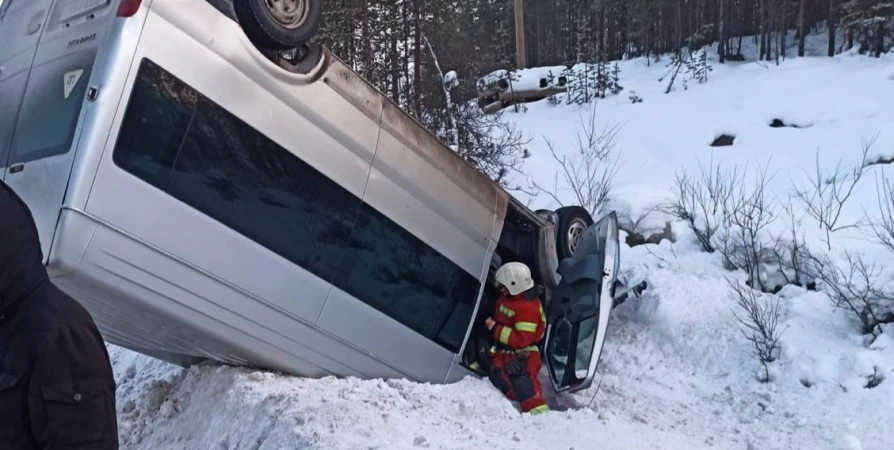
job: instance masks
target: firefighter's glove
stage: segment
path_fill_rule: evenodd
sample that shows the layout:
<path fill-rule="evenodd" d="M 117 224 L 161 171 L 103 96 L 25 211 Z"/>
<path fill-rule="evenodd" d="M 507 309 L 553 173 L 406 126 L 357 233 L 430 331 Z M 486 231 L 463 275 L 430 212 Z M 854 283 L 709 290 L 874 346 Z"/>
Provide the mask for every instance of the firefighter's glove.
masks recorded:
<path fill-rule="evenodd" d="M 508 374 L 510 378 L 516 378 L 526 376 L 527 369 L 526 358 L 519 358 L 508 362 L 505 366 L 506 373 Z"/>

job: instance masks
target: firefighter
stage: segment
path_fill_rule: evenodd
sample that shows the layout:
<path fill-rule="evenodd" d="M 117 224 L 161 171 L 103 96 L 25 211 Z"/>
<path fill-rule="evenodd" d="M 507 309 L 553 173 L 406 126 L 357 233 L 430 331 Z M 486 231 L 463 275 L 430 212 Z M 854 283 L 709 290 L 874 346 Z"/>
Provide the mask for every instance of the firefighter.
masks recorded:
<path fill-rule="evenodd" d="M 524 413 L 541 414 L 549 411 L 538 376 L 542 363 L 537 345 L 542 339 L 545 333 L 546 323 L 544 311 L 532 278 L 531 271 L 526 265 L 518 262 L 512 262 L 504 265 L 497 270 L 495 277 L 499 295 L 493 317 L 486 320 L 486 326 L 493 334 L 496 343 L 491 349 L 492 362 L 489 378 L 494 385 L 511 400 L 518 400 Z"/>

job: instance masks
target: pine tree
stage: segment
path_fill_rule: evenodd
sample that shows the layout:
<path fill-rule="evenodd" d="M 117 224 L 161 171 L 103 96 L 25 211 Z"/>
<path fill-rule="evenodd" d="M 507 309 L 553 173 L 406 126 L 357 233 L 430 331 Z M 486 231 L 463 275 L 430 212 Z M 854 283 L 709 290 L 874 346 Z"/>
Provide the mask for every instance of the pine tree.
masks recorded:
<path fill-rule="evenodd" d="M 619 84 L 620 78 L 620 73 L 621 71 L 617 62 L 615 62 L 612 70 L 612 74 L 610 82 L 610 89 L 613 95 L 618 95 L 624 88 Z"/>
<path fill-rule="evenodd" d="M 559 102 L 557 94 L 555 90 L 557 87 L 558 82 L 558 78 L 551 69 L 546 76 L 548 88 L 553 90 L 553 92 L 548 98 L 548 102 L 553 105 L 555 105 Z"/>
<path fill-rule="evenodd" d="M 844 13 L 843 19 L 851 35 L 855 37 L 860 46 L 859 53 L 868 53 L 875 57 L 879 57 L 891 49 L 894 44 L 894 5 L 891 1 L 863 0 L 851 0 L 841 6 Z"/>
<path fill-rule="evenodd" d="M 594 84 L 595 89 L 599 98 L 606 98 L 606 92 L 612 90 L 612 85 L 609 71 L 607 65 L 604 61 L 600 60 L 596 65 L 597 69 Z"/>
<path fill-rule="evenodd" d="M 697 54 L 696 70 L 695 74 L 697 79 L 699 83 L 703 83 L 708 81 L 708 73 L 713 71 L 713 67 L 708 63 L 708 57 L 707 52 L 703 47 Z"/>
<path fill-rule="evenodd" d="M 566 104 L 571 104 L 575 102 L 575 96 L 577 95 L 579 83 L 577 71 L 573 70 L 574 67 L 568 66 L 561 72 L 560 77 L 565 77 L 567 89 L 566 91 L 565 98 Z"/>

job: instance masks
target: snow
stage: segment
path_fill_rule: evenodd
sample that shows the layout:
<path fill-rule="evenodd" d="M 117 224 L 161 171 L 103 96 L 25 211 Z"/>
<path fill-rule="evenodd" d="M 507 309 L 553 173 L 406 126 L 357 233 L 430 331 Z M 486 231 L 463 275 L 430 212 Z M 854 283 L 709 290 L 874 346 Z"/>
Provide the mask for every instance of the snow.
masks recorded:
<path fill-rule="evenodd" d="M 299 449 L 416 448 L 565 449 L 889 449 L 894 441 L 894 378 L 894 325 L 870 343 L 862 333 L 856 316 L 833 303 L 826 294 L 787 285 L 778 295 L 782 305 L 781 355 L 770 367 L 772 381 L 760 384 L 755 377 L 759 367 L 737 325 L 729 281 L 745 282 L 746 274 L 724 270 L 719 255 L 702 252 L 690 230 L 674 222 L 675 243 L 622 248 L 622 271 L 631 280 L 645 279 L 650 286 L 641 299 L 631 299 L 614 312 L 596 381 L 589 391 L 559 397 L 560 404 L 573 407 L 541 416 L 523 415 L 484 380 L 470 378 L 451 385 L 419 384 L 401 380 L 305 379 L 249 369 L 200 365 L 186 370 L 116 347 L 110 347 L 118 390 L 121 444 L 123 449 Z M 639 220 L 640 229 L 660 230 L 669 219 L 655 207 L 668 199 L 676 172 L 698 173 L 698 161 L 771 170 L 770 193 L 786 202 L 794 187 L 813 171 L 817 153 L 824 167 L 861 164 L 861 140 L 877 136 L 871 155 L 894 155 L 894 54 L 876 60 L 850 53 L 834 58 L 789 59 L 779 65 L 751 62 L 715 65 L 708 81 L 664 95 L 666 62 L 647 65 L 643 59 L 621 62 L 621 85 L 643 97 L 644 103 L 632 104 L 624 93 L 601 100 L 596 107 L 598 126 L 622 124 L 617 140 L 621 165 L 611 206 L 629 223 Z M 549 138 L 561 152 L 577 152 L 576 127 L 585 107 L 550 104 L 544 101 L 505 115 L 533 138 L 530 157 L 515 182 L 525 187 L 531 179 L 552 182 L 557 165 L 543 143 Z M 894 289 L 894 269 L 885 264 L 892 256 L 876 247 L 864 230 L 847 229 L 832 235 L 830 254 L 837 259 L 845 251 L 865 253 L 885 270 L 880 279 Z M 884 171 L 894 179 L 894 166 L 873 165 L 842 214 L 843 223 L 858 221 L 876 208 L 875 179 Z M 829 248 L 815 221 L 805 219 L 803 228 L 812 249 Z M 545 195 L 531 198 L 520 192 L 515 195 L 535 208 L 560 206 Z M 736 134 L 734 146 L 712 149 L 709 145 L 717 133 Z M 809 53 L 819 55 L 825 44 L 814 37 L 808 44 Z M 776 118 L 803 128 L 773 128 L 768 125 Z M 883 378 L 878 387 L 865 388 L 873 373 Z M 558 197 L 570 201 L 570 192 L 561 191 Z"/>

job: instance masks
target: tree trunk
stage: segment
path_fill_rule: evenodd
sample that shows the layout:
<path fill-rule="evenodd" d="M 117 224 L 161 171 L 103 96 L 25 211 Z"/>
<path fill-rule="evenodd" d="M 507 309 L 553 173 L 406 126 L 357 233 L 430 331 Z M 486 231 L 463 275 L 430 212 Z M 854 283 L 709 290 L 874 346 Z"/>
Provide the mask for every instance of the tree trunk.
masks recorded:
<path fill-rule="evenodd" d="M 452 86 L 445 83 L 445 75 L 441 67 L 437 56 L 432 45 L 426 36 L 422 35 L 424 41 L 431 54 L 432 60 L 439 77 L 443 89 L 445 100 L 445 110 L 448 122 L 448 137 L 447 135 L 448 145 L 455 151 L 459 151 L 457 124 L 454 112 L 451 90 Z"/>
<path fill-rule="evenodd" d="M 779 44 L 777 50 L 777 65 L 779 64 L 779 60 L 780 52 L 784 62 L 786 55 L 786 49 L 787 27 L 786 28 L 787 17 L 785 3 L 780 4 L 781 11 L 780 15 L 781 17 L 780 22 L 777 26 L 777 33 L 779 33 Z"/>
<path fill-rule="evenodd" d="M 836 4 L 835 0 L 829 0 L 829 7 L 828 26 L 829 30 L 828 57 L 835 57 L 835 46 L 836 28 L 835 24 L 836 16 L 835 12 L 836 10 Z"/>
<path fill-rule="evenodd" d="M 365 78 L 370 79 L 372 76 L 372 54 L 371 37 L 369 31 L 369 9 L 367 0 L 361 0 L 360 6 L 361 10 L 361 20 L 362 24 L 361 29 L 361 38 L 363 41 L 364 48 L 363 61 L 363 73 Z"/>
<path fill-rule="evenodd" d="M 410 50 L 410 13 L 409 0 L 403 0 L 402 4 L 403 37 L 403 45 L 402 54 L 403 58 L 401 65 L 403 74 L 402 79 L 404 80 L 403 99 L 404 103 L 401 105 L 404 109 L 409 110 L 410 92 L 410 76 L 409 72 Z"/>
<path fill-rule="evenodd" d="M 798 57 L 803 57 L 805 56 L 806 28 L 805 30 L 806 12 L 806 4 L 807 0 L 800 0 L 799 16 L 798 23 L 799 44 L 798 45 Z"/>
<path fill-rule="evenodd" d="M 516 47 L 516 61 L 517 69 L 522 69 L 526 68 L 526 51 L 524 29 L 524 19 L 523 0 L 515 0 L 514 3 L 515 37 Z"/>
<path fill-rule="evenodd" d="M 420 0 L 413 0 L 414 18 L 414 53 L 413 98 L 413 106 L 417 119 L 421 119 L 421 80 L 422 56 L 421 19 Z"/>
<path fill-rule="evenodd" d="M 392 101 L 399 105 L 400 104 L 399 87 L 400 72 L 399 67 L 398 38 L 398 26 L 397 18 L 398 14 L 396 1 L 392 6 L 390 14 L 391 24 L 390 30 L 391 46 L 390 50 L 391 68 L 391 93 Z"/>
<path fill-rule="evenodd" d="M 767 40 L 768 35 L 766 14 L 766 0 L 761 0 L 760 3 L 759 17 L 760 29 L 760 37 L 759 60 L 769 59 L 769 51 L 767 48 L 768 38 Z"/>
<path fill-rule="evenodd" d="M 683 42 L 682 33 L 683 33 L 682 26 L 682 4 L 683 0 L 678 0 L 677 5 L 677 14 L 676 37 L 676 43 L 677 49 L 676 53 L 681 56 L 682 48 L 682 40 Z"/>
<path fill-rule="evenodd" d="M 718 32 L 718 45 L 719 63 L 724 64 L 725 62 L 726 55 L 725 42 L 726 44 L 725 35 L 725 20 L 724 13 L 726 0 L 719 0 L 719 9 Z"/>
<path fill-rule="evenodd" d="M 607 50 L 607 20 L 605 10 L 605 4 L 600 9 L 600 53 L 599 58 L 600 60 L 605 57 Z"/>

